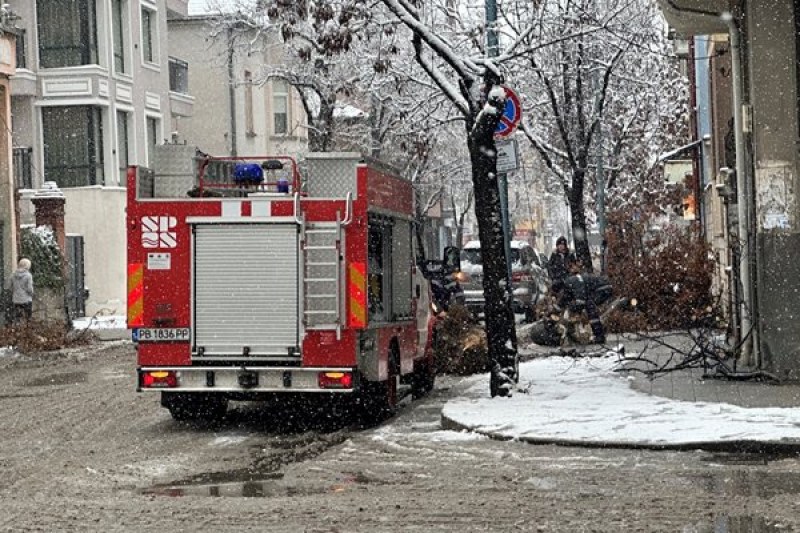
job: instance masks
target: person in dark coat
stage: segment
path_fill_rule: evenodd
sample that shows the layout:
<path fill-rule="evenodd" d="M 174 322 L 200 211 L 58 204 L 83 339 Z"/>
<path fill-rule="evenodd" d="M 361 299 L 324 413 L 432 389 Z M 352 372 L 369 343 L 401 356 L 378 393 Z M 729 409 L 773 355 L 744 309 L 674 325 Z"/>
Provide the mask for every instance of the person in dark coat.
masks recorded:
<path fill-rule="evenodd" d="M 574 255 L 568 258 L 569 275 L 564 280 L 559 302 L 560 307 L 568 309 L 572 312 L 586 312 L 589 319 L 595 343 L 606 344 L 605 333 L 593 291 L 598 284 L 596 277 L 582 272 L 580 261 Z"/>
<path fill-rule="evenodd" d="M 557 293 L 561 291 L 565 279 L 569 274 L 568 261 L 576 256 L 569 250 L 567 238 L 561 235 L 556 242 L 556 248 L 551 255 L 547 267 L 551 282 L 552 292 Z"/>

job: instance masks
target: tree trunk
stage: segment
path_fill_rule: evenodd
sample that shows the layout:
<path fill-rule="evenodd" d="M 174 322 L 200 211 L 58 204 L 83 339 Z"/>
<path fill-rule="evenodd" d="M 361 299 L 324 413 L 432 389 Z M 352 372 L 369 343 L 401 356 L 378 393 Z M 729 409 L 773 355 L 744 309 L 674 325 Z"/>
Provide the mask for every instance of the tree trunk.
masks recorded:
<path fill-rule="evenodd" d="M 503 373 L 515 379 L 516 336 L 513 312 L 507 290 L 507 266 L 501 216 L 501 208 L 496 169 L 496 148 L 493 136 L 500 115 L 481 114 L 468 137 L 468 148 L 470 153 L 475 197 L 475 211 L 478 224 L 483 266 L 483 285 L 485 301 L 484 311 L 490 363 L 493 369 L 493 376 L 502 369 Z"/>
<path fill-rule="evenodd" d="M 588 241 L 588 233 L 586 227 L 585 208 L 583 200 L 585 174 L 583 170 L 577 170 L 573 175 L 573 186 L 569 194 L 567 195 L 570 209 L 571 225 L 575 247 L 575 254 L 587 270 L 593 271 L 592 261 Z"/>
<path fill-rule="evenodd" d="M 335 99 L 329 100 L 321 99 L 320 106 L 320 112 L 313 120 L 309 119 L 309 127 L 308 131 L 309 139 L 309 151 L 314 152 L 326 152 L 332 149 L 332 140 L 334 133 L 334 117 Z"/>

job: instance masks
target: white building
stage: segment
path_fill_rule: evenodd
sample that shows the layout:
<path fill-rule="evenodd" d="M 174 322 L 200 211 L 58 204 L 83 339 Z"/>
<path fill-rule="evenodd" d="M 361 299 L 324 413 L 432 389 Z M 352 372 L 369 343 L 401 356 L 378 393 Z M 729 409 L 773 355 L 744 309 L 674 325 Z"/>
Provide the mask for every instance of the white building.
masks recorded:
<path fill-rule="evenodd" d="M 214 31 L 214 22 L 221 10 L 208 8 L 206 0 L 189 0 L 189 17 L 171 17 L 169 21 L 169 40 L 170 54 L 186 61 L 190 73 L 189 90 L 196 100 L 196 114 L 191 117 L 181 117 L 174 129 L 181 132 L 181 140 L 213 156 L 299 155 L 307 150 L 307 130 L 304 110 L 294 90 L 282 80 L 263 81 L 263 65 L 281 62 L 285 47 L 277 34 L 268 35 L 236 29 L 232 30 Z M 208 3 L 219 5 L 218 1 Z"/>
<path fill-rule="evenodd" d="M 35 189 L 47 181 L 56 182 L 66 196 L 66 233 L 83 236 L 85 285 L 91 291 L 84 312 L 124 313 L 126 292 L 125 219 L 125 168 L 130 164 L 148 164 L 154 145 L 163 142 L 173 121 L 193 113 L 193 99 L 180 84 L 187 74 L 181 71 L 181 64 L 168 56 L 167 18 L 187 12 L 187 0 L 9 0 L 12 10 L 20 17 L 16 25 L 24 30 L 18 39 L 19 65 L 12 81 L 13 134 L 16 160 L 30 168 L 26 186 Z M 24 223 L 31 223 L 29 193 L 24 191 L 20 207 Z"/>

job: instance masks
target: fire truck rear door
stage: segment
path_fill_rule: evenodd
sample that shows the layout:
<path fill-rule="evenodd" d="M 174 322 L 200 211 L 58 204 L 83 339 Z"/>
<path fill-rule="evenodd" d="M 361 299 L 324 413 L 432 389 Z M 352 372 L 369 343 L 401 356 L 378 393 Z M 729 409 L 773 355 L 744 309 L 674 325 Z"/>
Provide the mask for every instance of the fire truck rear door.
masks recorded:
<path fill-rule="evenodd" d="M 300 300 L 299 235 L 296 223 L 264 223 L 202 224 L 194 225 L 193 270 L 194 279 L 193 298 L 193 334 L 195 355 L 209 358 L 246 357 L 250 359 L 269 359 L 299 357 L 300 323 Z"/>

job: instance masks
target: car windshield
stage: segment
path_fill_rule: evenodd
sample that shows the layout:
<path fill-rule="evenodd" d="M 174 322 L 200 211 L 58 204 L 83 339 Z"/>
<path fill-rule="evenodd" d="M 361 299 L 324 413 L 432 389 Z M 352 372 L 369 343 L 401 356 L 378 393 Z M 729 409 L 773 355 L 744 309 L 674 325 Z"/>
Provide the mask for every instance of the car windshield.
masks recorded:
<path fill-rule="evenodd" d="M 461 261 L 468 262 L 473 265 L 482 264 L 481 250 L 478 248 L 472 248 L 468 249 L 463 249 L 461 253 Z M 511 254 L 512 262 L 516 263 L 520 261 L 520 250 L 515 248 L 511 250 Z"/>

